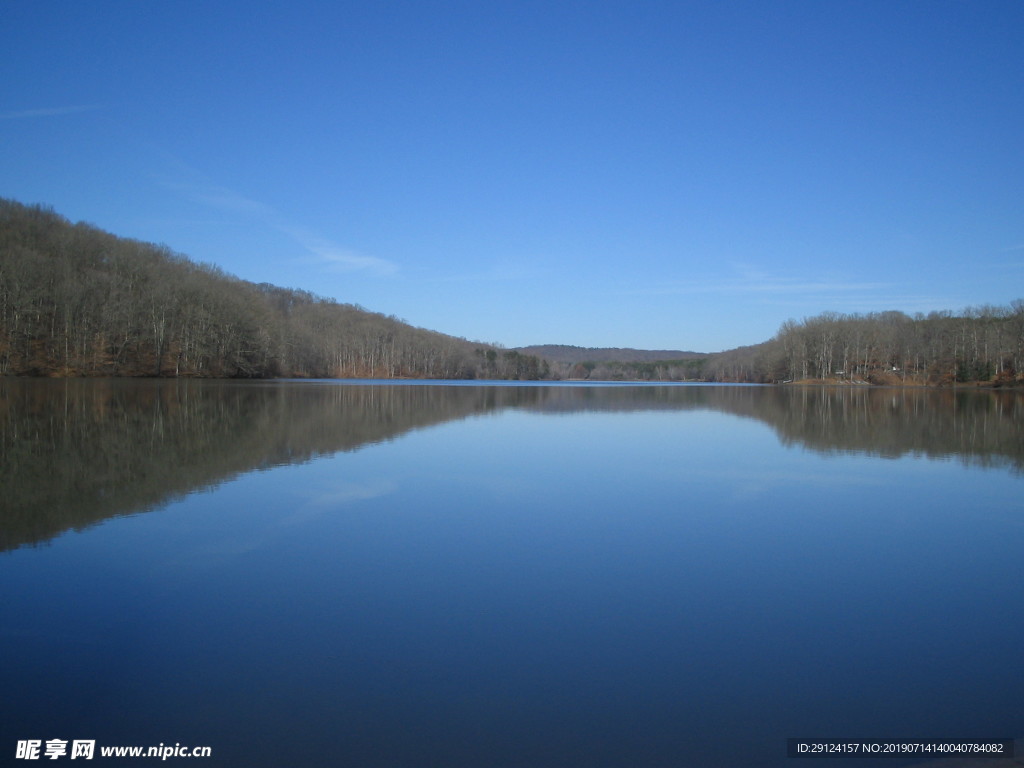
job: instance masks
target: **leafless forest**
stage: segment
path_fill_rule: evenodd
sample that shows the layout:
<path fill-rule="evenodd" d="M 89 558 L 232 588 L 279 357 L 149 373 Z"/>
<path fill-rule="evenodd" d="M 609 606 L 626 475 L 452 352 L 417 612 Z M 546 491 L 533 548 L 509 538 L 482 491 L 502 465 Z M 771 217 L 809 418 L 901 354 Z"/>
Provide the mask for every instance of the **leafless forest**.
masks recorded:
<path fill-rule="evenodd" d="M 47 208 L 0 200 L 0 374 L 231 377 L 394 377 L 538 379 L 549 372 L 538 358 L 414 327 L 393 318 L 297 290 L 244 281 L 209 265 L 197 264 L 163 246 L 116 237 L 84 223 L 73 224 Z"/>
<path fill-rule="evenodd" d="M 956 314 L 948 311 L 910 316 L 898 311 L 847 315 L 826 313 L 799 321 L 787 321 L 772 340 L 758 345 L 731 350 L 712 357 L 703 374 L 713 380 L 763 382 L 821 380 L 852 383 L 940 385 L 969 382 L 1003 385 L 1020 384 L 1024 379 L 1024 301 L 1017 300 L 1007 307 L 991 306 L 973 307 Z"/>
<path fill-rule="evenodd" d="M 397 319 L 300 290 L 244 281 L 210 265 L 196 263 L 166 247 L 117 237 L 84 223 L 74 224 L 47 208 L 0 199 L 0 375 L 83 376 L 273 377 L 494 379 L 691 380 L 755 382 L 824 381 L 854 383 L 942 385 L 967 381 L 1009 386 L 1024 381 L 1024 299 L 1005 306 L 985 306 L 911 316 L 897 311 L 848 315 L 829 313 L 784 323 L 774 338 L 760 344 L 712 354 L 681 352 L 674 359 L 658 360 L 653 352 L 552 346 L 512 350 L 414 327 Z"/>

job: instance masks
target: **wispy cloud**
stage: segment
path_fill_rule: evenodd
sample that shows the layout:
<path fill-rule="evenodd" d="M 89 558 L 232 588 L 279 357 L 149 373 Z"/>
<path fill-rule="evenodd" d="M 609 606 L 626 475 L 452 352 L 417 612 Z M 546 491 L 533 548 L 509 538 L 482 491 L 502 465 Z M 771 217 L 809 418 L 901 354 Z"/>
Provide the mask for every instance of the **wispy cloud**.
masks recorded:
<path fill-rule="evenodd" d="M 717 279 L 680 280 L 667 282 L 651 288 L 634 291 L 639 294 L 718 294 L 741 295 L 788 295 L 804 297 L 810 296 L 862 294 L 890 290 L 895 286 L 890 283 L 853 281 L 827 277 L 799 277 L 779 276 L 757 271 L 740 270 L 732 277 Z"/>
<path fill-rule="evenodd" d="M 194 181 L 162 181 L 163 186 L 203 206 L 217 210 L 258 219 L 261 223 L 286 235 L 326 270 L 337 272 L 359 272 L 379 276 L 390 276 L 398 272 L 398 265 L 385 259 L 356 252 L 293 224 L 271 206 L 240 194 L 228 188 L 210 183 L 193 170 L 183 166 L 184 175 L 195 177 Z"/>
<path fill-rule="evenodd" d="M 344 272 L 362 271 L 381 276 L 389 276 L 398 272 L 397 264 L 384 259 L 359 253 L 318 237 L 302 230 L 291 228 L 282 228 L 307 251 L 315 256 L 320 262 L 333 271 Z"/>
<path fill-rule="evenodd" d="M 243 196 L 229 189 L 213 185 L 175 182 L 164 182 L 165 187 L 181 194 L 196 203 L 219 210 L 261 218 L 276 227 L 277 214 L 271 207 L 258 201 Z"/>
<path fill-rule="evenodd" d="M 909 312 L 926 311 L 957 305 L 958 299 L 915 293 L 904 284 L 889 282 L 856 280 L 833 274 L 804 276 L 774 274 L 761 270 L 738 265 L 732 269 L 732 275 L 719 278 L 669 281 L 658 285 L 628 291 L 632 295 L 666 296 L 675 295 L 697 297 L 719 297 L 723 300 L 751 302 L 759 305 L 798 308 L 812 306 L 818 311 L 828 310 L 854 312 L 864 312 L 896 309 Z"/>
<path fill-rule="evenodd" d="M 0 113 L 0 120 L 15 120 L 59 116 L 93 111 L 99 109 L 100 105 L 72 105 L 58 107 L 23 110 Z"/>

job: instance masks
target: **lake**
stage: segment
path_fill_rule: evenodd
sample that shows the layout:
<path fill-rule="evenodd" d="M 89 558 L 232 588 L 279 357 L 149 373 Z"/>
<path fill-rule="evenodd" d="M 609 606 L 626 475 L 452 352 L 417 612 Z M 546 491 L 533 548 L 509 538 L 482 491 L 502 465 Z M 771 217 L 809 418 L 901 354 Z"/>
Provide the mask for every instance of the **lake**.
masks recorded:
<path fill-rule="evenodd" d="M 906 389 L 390 382 L 53 381 L 0 379 L 0 734 L 8 758 L 21 740 L 95 740 L 97 751 L 101 745 L 206 745 L 213 755 L 195 764 L 235 766 L 784 766 L 787 738 L 990 740 L 1020 736 L 1024 722 L 1024 397 L 1021 393 Z M 797 761 L 798 766 L 910 765 L 919 759 Z"/>

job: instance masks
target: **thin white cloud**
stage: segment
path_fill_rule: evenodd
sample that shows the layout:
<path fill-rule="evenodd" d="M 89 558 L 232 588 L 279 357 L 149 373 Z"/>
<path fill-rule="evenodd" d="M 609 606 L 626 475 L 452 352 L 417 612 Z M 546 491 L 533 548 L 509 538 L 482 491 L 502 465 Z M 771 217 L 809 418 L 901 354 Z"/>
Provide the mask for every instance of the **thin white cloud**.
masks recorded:
<path fill-rule="evenodd" d="M 263 218 L 273 225 L 277 215 L 271 207 L 252 199 L 245 197 L 226 188 L 210 185 L 167 182 L 164 186 L 180 193 L 194 202 L 220 210 Z"/>
<path fill-rule="evenodd" d="M 951 298 L 907 292 L 907 286 L 888 282 L 846 280 L 839 276 L 781 276 L 740 265 L 733 265 L 734 276 L 716 279 L 679 280 L 630 291 L 632 295 L 666 296 L 675 295 L 699 297 L 720 297 L 724 300 L 755 302 L 760 306 L 789 307 L 798 310 L 812 305 L 819 311 L 865 312 L 895 310 L 910 312 L 925 312 L 959 305 L 959 301 Z"/>
<path fill-rule="evenodd" d="M 324 265 L 333 271 L 344 272 L 353 272 L 360 271 L 383 276 L 394 275 L 398 270 L 398 266 L 392 262 L 381 258 L 366 255 L 338 245 L 302 230 L 291 228 L 281 228 L 290 236 Z"/>
<path fill-rule="evenodd" d="M 378 276 L 391 276 L 398 272 L 398 265 L 385 259 L 359 253 L 291 224 L 274 208 L 264 203 L 240 194 L 228 188 L 209 183 L 197 172 L 179 163 L 186 174 L 198 179 L 194 182 L 162 181 L 163 186 L 205 207 L 258 219 L 265 225 L 284 233 L 316 260 L 325 270 L 337 272 L 360 272 Z"/>
<path fill-rule="evenodd" d="M 16 120 L 68 115 L 92 111 L 99 109 L 100 105 L 73 105 L 69 106 L 23 110 L 0 113 L 0 120 Z"/>
<path fill-rule="evenodd" d="M 937 311 L 954 308 L 963 303 L 956 300 L 915 295 L 886 293 L 875 295 L 856 294 L 840 295 L 813 295 L 809 297 L 815 301 L 813 310 L 808 308 L 808 298 L 775 299 L 761 302 L 768 306 L 803 308 L 815 313 L 823 311 L 834 311 L 854 314 L 894 310 L 908 313 Z"/>
<path fill-rule="evenodd" d="M 739 276 L 733 279 L 672 281 L 652 288 L 632 291 L 639 294 L 724 294 L 737 295 L 762 294 L 813 296 L 832 294 L 874 293 L 891 289 L 895 286 L 891 283 L 846 281 L 831 279 L 814 279 L 777 277 L 765 275 L 748 275 Z"/>
<path fill-rule="evenodd" d="M 890 283 L 876 282 L 859 282 L 846 280 L 831 276 L 814 278 L 781 276 L 773 275 L 762 270 L 738 264 L 735 268 L 738 274 L 738 279 L 732 283 L 731 288 L 736 291 L 744 293 L 758 293 L 765 294 L 776 293 L 806 295 L 863 293 L 889 290 L 894 286 Z"/>

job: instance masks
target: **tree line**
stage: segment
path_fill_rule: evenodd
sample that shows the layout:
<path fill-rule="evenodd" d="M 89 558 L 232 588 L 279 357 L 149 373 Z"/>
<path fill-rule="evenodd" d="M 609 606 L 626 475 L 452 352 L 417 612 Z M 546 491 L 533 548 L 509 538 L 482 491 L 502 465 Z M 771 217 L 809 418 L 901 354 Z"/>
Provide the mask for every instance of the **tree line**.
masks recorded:
<path fill-rule="evenodd" d="M 825 313 L 798 321 L 788 319 L 770 341 L 703 356 L 691 352 L 683 359 L 639 361 L 596 356 L 579 362 L 551 361 L 551 372 L 559 378 L 602 380 L 741 382 L 751 383 L 824 382 L 938 386 L 959 383 L 976 382 L 999 386 L 1024 384 L 1024 300 L 1016 300 L 1008 306 L 970 307 L 959 313 L 944 311 L 911 316 L 897 311 L 861 314 Z M 613 353 L 617 350 L 578 350 L 582 352 Z"/>
<path fill-rule="evenodd" d="M 195 263 L 163 246 L 117 237 L 84 223 L 72 224 L 51 209 L 0 199 L 0 374 L 27 375 L 370 378 L 414 377 L 447 379 L 496 378 L 540 378 L 550 373 L 541 359 L 411 326 L 399 320 L 304 291 L 244 281 L 210 265 Z"/>
<path fill-rule="evenodd" d="M 655 359 L 660 353 L 640 350 L 584 349 L 554 345 L 508 350 L 411 326 L 397 319 L 303 291 L 241 280 L 211 265 L 196 263 L 166 247 L 114 236 L 85 223 L 72 224 L 51 209 L 0 199 L 0 375 L 79 376 L 383 378 L 494 379 L 559 379 L 752 382 L 825 381 L 937 385 L 971 381 L 999 385 L 1024 383 L 1024 299 L 1007 306 L 985 306 L 910 316 L 898 311 L 863 314 L 825 313 L 798 321 L 789 319 L 770 341 L 709 355 L 664 351 L 675 359 Z"/>
<path fill-rule="evenodd" d="M 957 314 L 947 311 L 910 315 L 896 311 L 862 314 L 825 313 L 799 321 L 787 320 L 773 339 L 758 345 L 738 348 L 711 357 L 702 372 L 708 380 L 763 382 L 815 380 L 885 384 L 943 385 L 966 382 L 984 382 L 999 386 L 1024 383 L 1024 300 L 1017 300 L 1006 306 L 970 307 Z"/>

